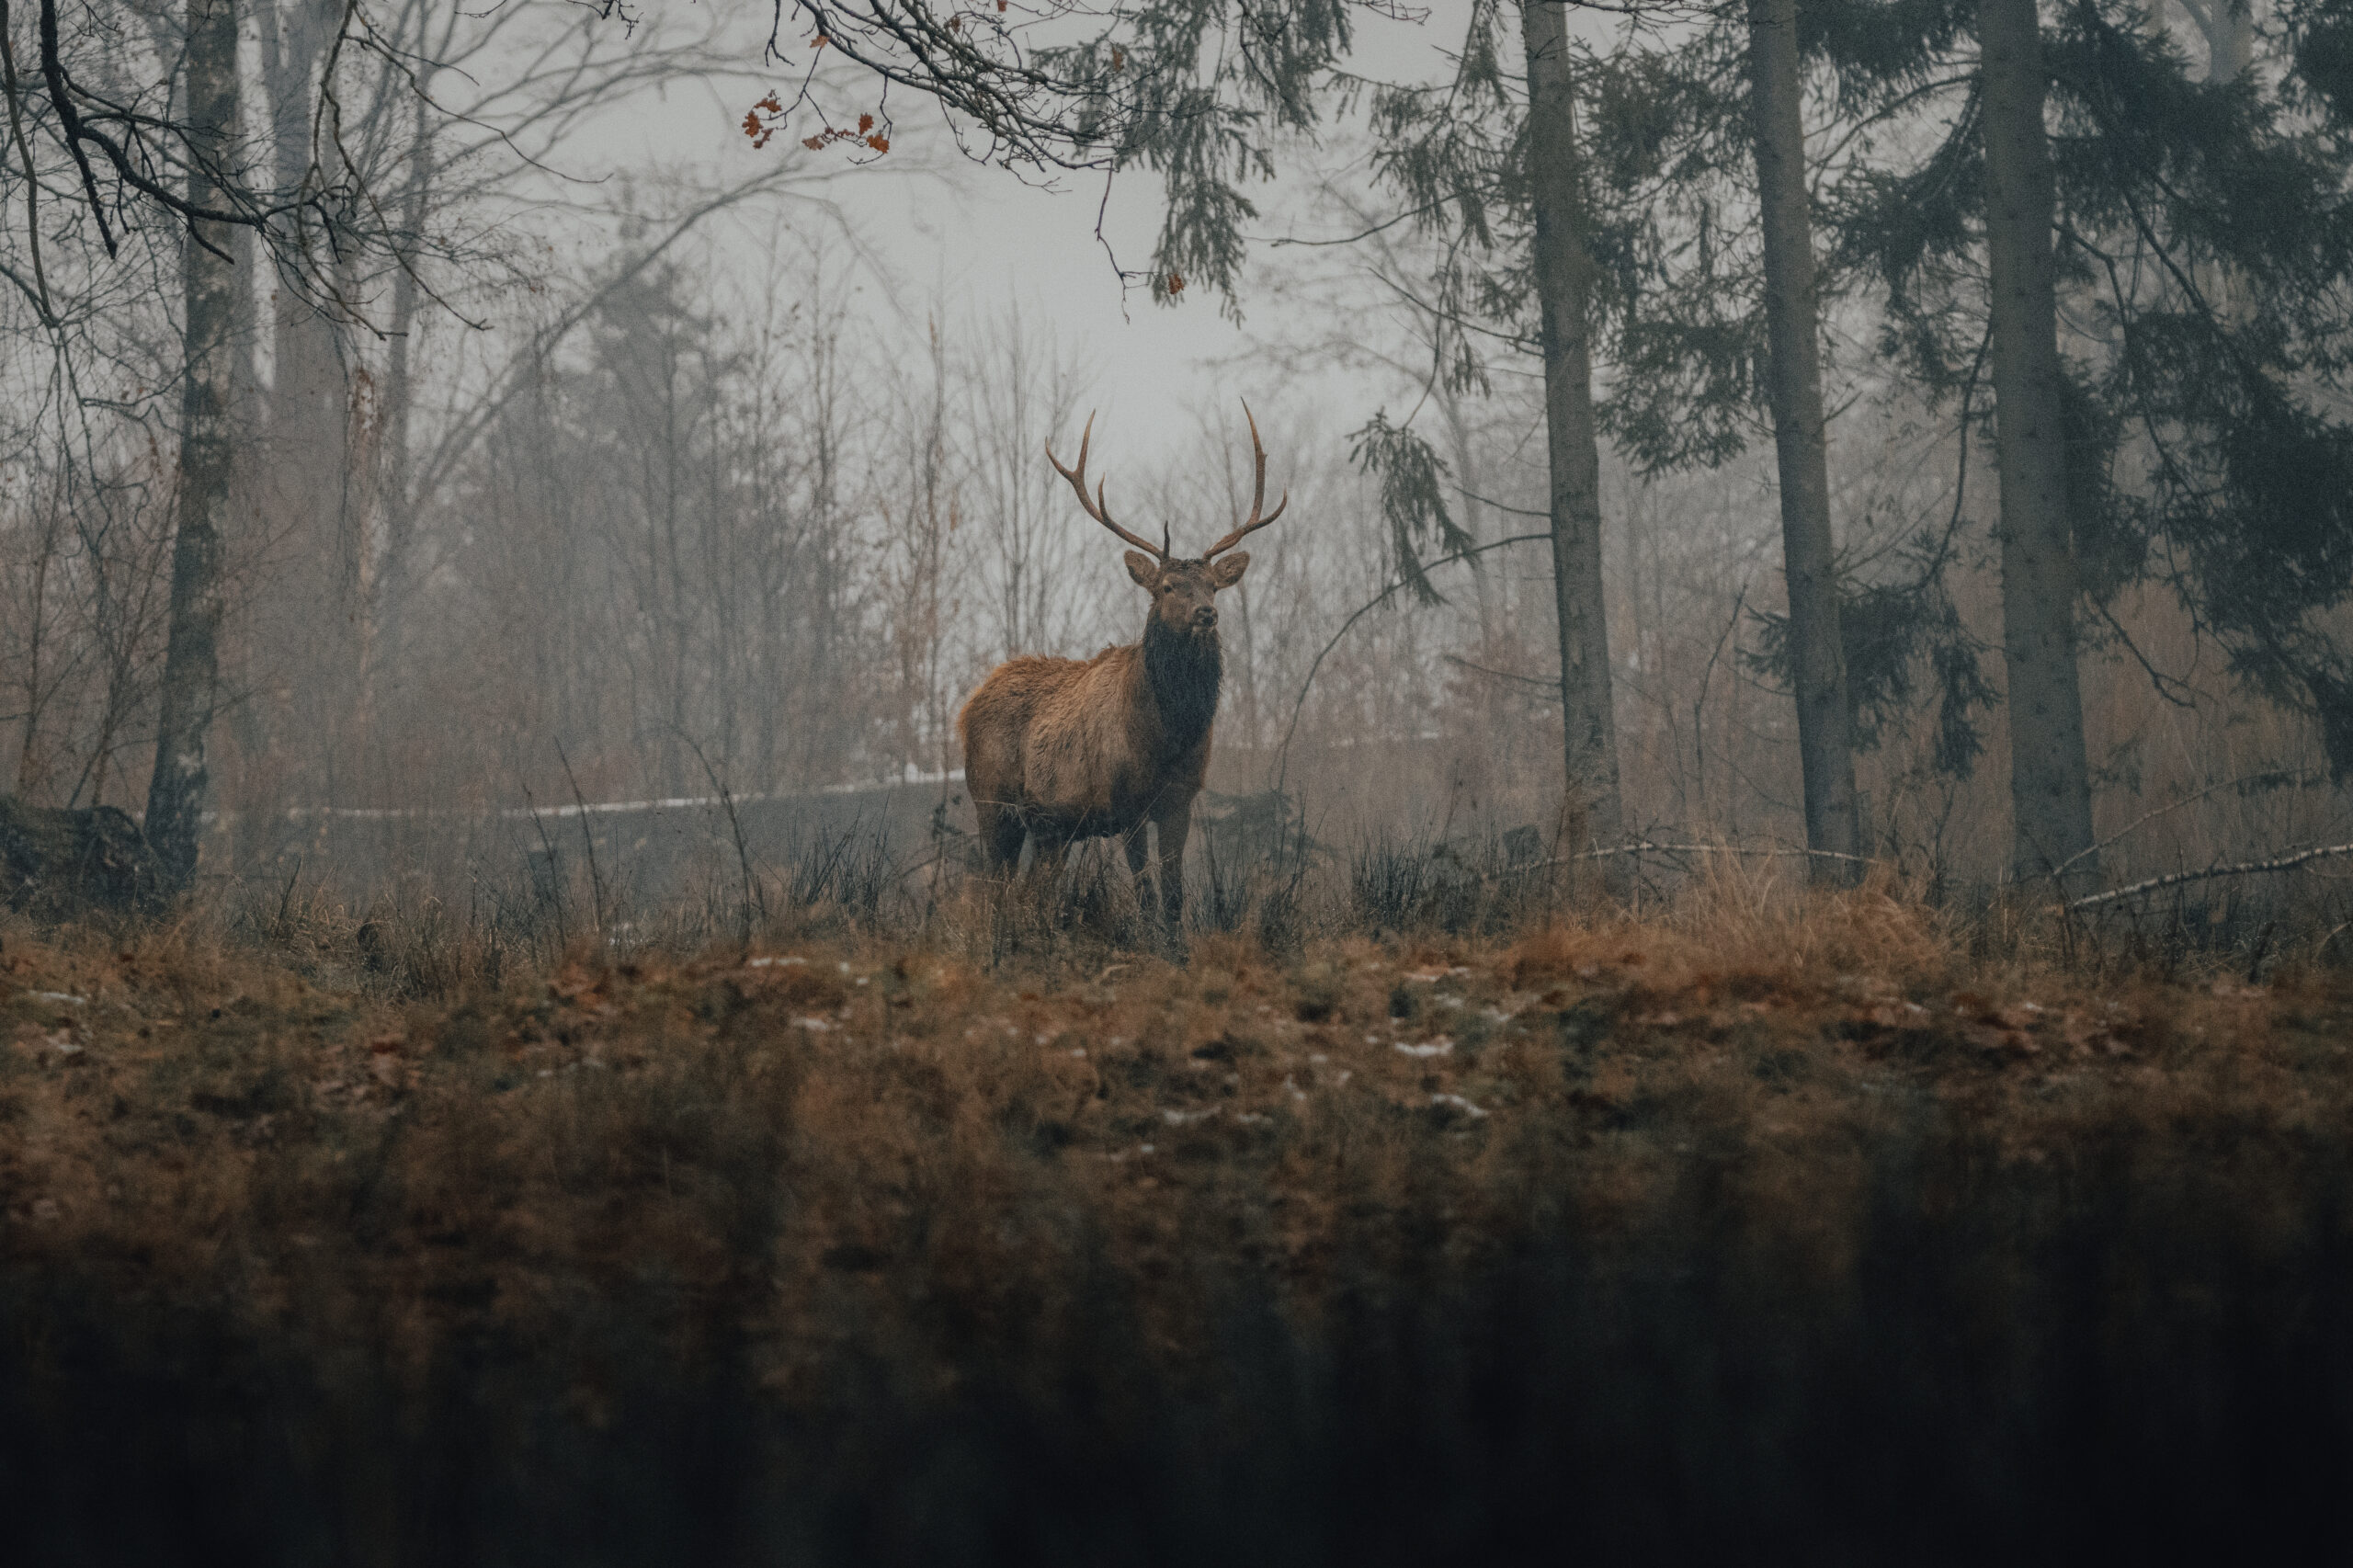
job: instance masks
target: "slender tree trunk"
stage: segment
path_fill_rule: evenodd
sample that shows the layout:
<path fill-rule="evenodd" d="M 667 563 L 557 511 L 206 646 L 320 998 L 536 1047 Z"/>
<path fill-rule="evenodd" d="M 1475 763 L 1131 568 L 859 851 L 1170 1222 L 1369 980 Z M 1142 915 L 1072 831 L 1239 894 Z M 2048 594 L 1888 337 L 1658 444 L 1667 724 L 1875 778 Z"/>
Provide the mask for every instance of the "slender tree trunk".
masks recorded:
<path fill-rule="evenodd" d="M 233 494 L 236 297 L 242 285 L 218 225 L 192 225 L 183 246 L 186 370 L 176 500 L 176 519 L 165 665 L 162 681 L 157 747 L 145 822 L 146 835 L 158 855 L 166 895 L 183 894 L 193 884 L 209 784 L 205 745 L 217 696 L 217 642 L 222 613 L 222 542 Z M 188 0 L 186 85 L 192 153 L 188 195 L 194 205 L 220 206 L 224 199 L 206 163 L 227 164 L 239 115 L 237 0 Z"/>
<path fill-rule="evenodd" d="M 1818 304 L 1805 172 L 1796 0 L 1749 0 L 1755 149 L 1764 242 L 1765 302 L 1769 348 L 1768 388 L 1776 437 L 1792 675 L 1795 692 L 1808 847 L 1821 853 L 1810 864 L 1815 882 L 1839 884 L 1851 881 L 1856 862 L 1828 858 L 1859 854 L 1849 710 L 1834 567 L 1824 421 L 1820 383 Z"/>
<path fill-rule="evenodd" d="M 1564 8 L 1560 0 L 1522 0 L 1523 36 L 1529 82 L 1529 171 L 1535 222 L 1534 276 L 1540 309 L 1556 605 L 1562 668 L 1569 836 L 1583 841 L 1614 845 L 1622 835 L 1622 814 L 1602 571 L 1598 447 L 1591 389 L 1588 302 L 1590 269 Z M 1616 860 L 1603 860 L 1607 881 L 1615 881 Z"/>
<path fill-rule="evenodd" d="M 2014 814 L 2013 874 L 2021 881 L 2067 868 L 2072 878 L 2087 881 L 2096 869 L 2075 622 L 2079 581 L 2064 498 L 2063 370 L 2057 347 L 2053 236 L 2055 195 L 2043 119 L 2046 85 L 2035 0 L 1981 0 L 1980 16 L 1995 418 L 2000 485 L 2000 542 Z"/>
<path fill-rule="evenodd" d="M 410 472 L 411 419 L 414 401 L 412 358 L 418 312 L 418 284 L 414 271 L 421 247 L 436 155 L 427 110 L 433 74 L 420 71 L 404 199 L 400 244 L 407 259 L 392 278 L 381 416 L 378 487 L 381 515 L 381 553 L 375 581 L 379 633 L 378 672 L 401 668 L 413 557 L 415 512 Z"/>
<path fill-rule="evenodd" d="M 290 699 L 248 705 L 267 711 L 256 722 L 277 728 L 275 749 L 302 753 L 297 773 L 325 799 L 339 799 L 346 738 L 360 705 L 365 614 L 358 582 L 363 517 L 355 501 L 354 391 L 344 333 L 289 266 L 280 265 L 269 295 L 272 359 L 264 462 L 247 464 L 274 552 L 269 576 L 282 590 L 255 606 L 247 623 L 259 654 L 256 675 Z M 279 190 L 298 189 L 312 170 L 320 72 L 343 12 L 340 0 L 268 0 L 256 28 L 273 178 Z M 355 284 L 349 246 L 333 252 L 316 214 L 283 225 L 279 241 L 306 240 L 315 282 L 346 298 Z"/>
<path fill-rule="evenodd" d="M 2237 80 L 2253 64 L 2255 31 L 2250 0 L 2181 0 L 2182 8 L 2202 35 L 2209 51 L 2208 82 L 2227 83 Z"/>

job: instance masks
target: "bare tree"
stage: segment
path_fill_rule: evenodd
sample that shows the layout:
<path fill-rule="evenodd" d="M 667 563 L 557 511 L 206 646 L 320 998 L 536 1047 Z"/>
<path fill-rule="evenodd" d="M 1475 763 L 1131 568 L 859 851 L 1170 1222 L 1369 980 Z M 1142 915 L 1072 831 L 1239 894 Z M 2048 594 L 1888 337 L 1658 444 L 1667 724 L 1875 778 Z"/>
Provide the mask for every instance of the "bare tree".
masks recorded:
<path fill-rule="evenodd" d="M 217 642 L 222 613 L 222 551 L 233 491 L 235 433 L 232 422 L 235 376 L 237 275 L 218 227 L 197 214 L 219 208 L 227 196 L 210 172 L 227 160 L 240 112 L 236 0 L 188 0 L 185 68 L 188 110 L 188 235 L 184 244 L 186 364 L 176 497 L 176 533 L 173 557 L 170 624 L 145 831 L 170 890 L 184 891 L 193 882 L 209 779 L 206 747 L 218 694 Z"/>
<path fill-rule="evenodd" d="M 1057 483 L 1043 450 L 1071 426 L 1079 403 L 1084 373 L 1062 350 L 1051 324 L 1041 332 L 1014 301 L 983 327 L 962 378 L 966 403 L 962 422 L 972 437 L 962 463 L 972 481 L 967 504 L 974 528 L 969 548 L 983 551 L 995 613 L 997 658 L 1061 651 L 1076 631 L 1069 572 L 1075 551 L 1066 508 L 1051 506 Z"/>

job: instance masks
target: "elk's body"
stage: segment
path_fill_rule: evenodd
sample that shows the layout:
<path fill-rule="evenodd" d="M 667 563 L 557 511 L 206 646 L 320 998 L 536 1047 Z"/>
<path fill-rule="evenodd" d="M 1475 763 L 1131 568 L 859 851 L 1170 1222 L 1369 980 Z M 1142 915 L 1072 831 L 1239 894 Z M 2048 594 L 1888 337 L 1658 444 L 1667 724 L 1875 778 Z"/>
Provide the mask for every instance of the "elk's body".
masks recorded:
<path fill-rule="evenodd" d="M 1145 825 L 1156 826 L 1162 914 L 1173 937 L 1181 929 L 1183 855 L 1193 805 L 1207 769 L 1222 667 L 1213 594 L 1239 581 L 1250 560 L 1246 552 L 1218 558 L 1248 533 L 1275 520 L 1284 506 L 1261 517 L 1266 459 L 1252 421 L 1257 486 L 1251 517 L 1198 560 L 1177 560 L 1110 520 L 1100 486 L 1090 499 L 1085 487 L 1086 437 L 1075 471 L 1054 465 L 1073 484 L 1088 514 L 1136 548 L 1124 557 L 1131 575 L 1153 598 L 1143 635 L 1138 643 L 1106 649 L 1090 660 L 1018 657 L 997 667 L 966 702 L 957 720 L 983 851 L 994 872 L 1008 877 L 1017 866 L 1025 837 L 1034 838 L 1039 865 L 1051 872 L 1074 839 L 1120 836 L 1131 871 L 1141 879 L 1147 858 Z"/>

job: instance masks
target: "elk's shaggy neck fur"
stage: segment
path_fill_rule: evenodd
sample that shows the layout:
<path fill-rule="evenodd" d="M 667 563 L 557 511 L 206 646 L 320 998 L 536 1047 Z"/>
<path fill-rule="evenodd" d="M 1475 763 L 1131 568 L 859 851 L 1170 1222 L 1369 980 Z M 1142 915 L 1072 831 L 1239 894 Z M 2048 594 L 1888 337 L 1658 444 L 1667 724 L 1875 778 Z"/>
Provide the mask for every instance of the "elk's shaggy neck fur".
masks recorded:
<path fill-rule="evenodd" d="M 1189 751 L 1208 732 L 1215 715 L 1222 676 L 1222 652 L 1217 633 L 1192 634 L 1165 629 L 1157 616 L 1149 617 L 1142 643 L 1145 674 L 1159 710 L 1163 730 L 1162 753 L 1173 757 Z"/>

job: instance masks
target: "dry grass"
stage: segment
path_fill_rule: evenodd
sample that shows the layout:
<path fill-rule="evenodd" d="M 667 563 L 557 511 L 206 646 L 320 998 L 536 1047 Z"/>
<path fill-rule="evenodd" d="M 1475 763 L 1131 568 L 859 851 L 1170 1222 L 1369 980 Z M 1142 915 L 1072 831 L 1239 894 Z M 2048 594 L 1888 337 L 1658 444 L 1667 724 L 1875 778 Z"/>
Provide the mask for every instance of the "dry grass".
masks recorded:
<path fill-rule="evenodd" d="M 522 1443 L 564 1495 L 615 1485 L 580 1453 L 706 1419 L 761 1432 L 777 1466 L 856 1496 L 906 1499 L 892 1456 L 980 1410 L 1021 1413 L 1022 1455 L 1099 1449 L 1136 1466 L 1274 1463 L 1259 1482 L 1160 1479 L 1146 1514 L 1275 1528 L 1277 1474 L 1335 1506 L 1369 1476 L 1299 1478 L 1346 1409 L 1378 1431 L 1495 1444 L 1495 1463 L 1568 1462 L 1581 1445 L 1696 1419 L 1672 1487 L 1722 1490 L 1754 1444 L 1860 1441 L 1836 1412 L 1882 1336 L 1915 1417 L 1956 1422 L 1956 1442 L 2038 1444 L 1956 1390 L 2033 1402 L 2083 1312 L 2099 1355 L 2150 1374 L 2251 1329 L 2227 1281 L 2248 1269 L 2259 1360 L 2343 1329 L 2353 987 L 2323 970 L 2115 974 L 2055 967 L 2016 941 L 1992 960 L 1899 889 L 1799 897 L 1765 876 L 1726 871 L 1650 920 L 1608 917 L 1514 937 L 1321 937 L 1279 959 L 1244 936 L 1197 937 L 1188 967 L 1068 940 L 992 963 L 981 938 L 923 942 L 839 934 L 606 964 L 582 947 L 543 964 L 464 958 L 429 1002 L 319 954 L 340 942 L 288 918 L 299 960 L 189 927 L 117 934 L 6 931 L 0 998 L 0 1270 L 18 1328 L 0 1369 L 0 1416 L 48 1421 L 94 1386 L 178 1390 L 148 1415 L 200 1424 L 222 1357 L 293 1403 L 287 1485 L 345 1485 L 372 1500 L 325 1508 L 323 1540 L 402 1508 L 411 1553 L 431 1540 L 407 1448 L 324 1415 L 359 1403 L 472 1453 Z M 983 1501 L 933 1477 L 934 1525 L 895 1536 L 873 1516 L 741 1527 L 853 1561 L 1006 1559 L 956 1534 L 1016 1506 L 1025 1482 Z M 1500 1355 L 1522 1375 L 1585 1392 L 1539 1420 L 1493 1415 L 1469 1370 Z M 1455 1535 L 1402 1536 L 1368 1553 L 1495 1546 L 1507 1517 L 1491 1502 Z M 1979 1452 L 2001 1475 L 1990 1530 L 2046 1517 L 2040 1494 Z M 1034 1534 L 1064 1494 L 1028 1501 L 1028 1560 L 1094 1558 Z M 1462 1473 L 1428 1483 L 1459 1503 L 1510 1478 Z M 1818 1500 L 1801 1484 L 1763 1511 L 1790 1528 Z M 1381 1393 L 1367 1411 L 1331 1380 L 1352 1366 Z M 2188 1457 L 2240 1432 L 2226 1420 L 2180 1437 Z M 1938 1501 L 1983 1508 L 1972 1471 Z M 1354 1537 L 1336 1526 L 1299 1551 L 1313 1559 Z M 1666 1381 L 1620 1387 L 1624 1355 Z M 631 1485 L 675 1483 L 662 1452 Z M 957 1464 L 1010 1464 L 981 1439 Z M 2314 1375 L 2344 1393 L 2342 1354 Z M 2070 1406 L 2049 1440 L 2081 1437 Z"/>

